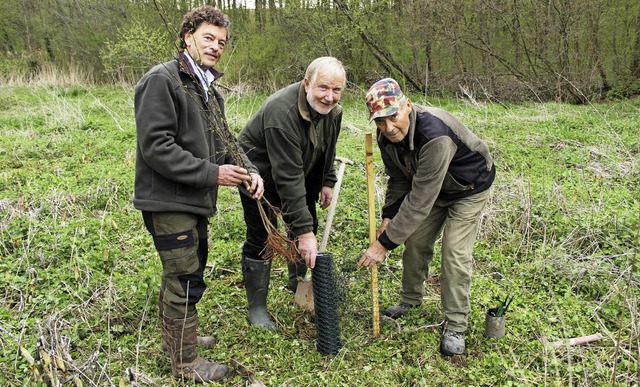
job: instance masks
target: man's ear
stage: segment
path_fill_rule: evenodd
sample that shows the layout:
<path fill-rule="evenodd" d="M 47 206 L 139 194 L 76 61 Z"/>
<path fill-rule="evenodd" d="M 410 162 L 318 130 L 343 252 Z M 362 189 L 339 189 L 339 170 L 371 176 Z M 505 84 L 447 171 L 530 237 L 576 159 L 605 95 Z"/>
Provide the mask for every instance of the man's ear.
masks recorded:
<path fill-rule="evenodd" d="M 309 90 L 309 82 L 308 78 L 305 77 L 303 80 L 303 83 L 305 88 L 305 92 L 308 92 Z"/>
<path fill-rule="evenodd" d="M 190 32 L 186 32 L 184 36 L 184 41 L 187 48 L 191 46 L 193 43 L 193 33 L 189 31 Z"/>

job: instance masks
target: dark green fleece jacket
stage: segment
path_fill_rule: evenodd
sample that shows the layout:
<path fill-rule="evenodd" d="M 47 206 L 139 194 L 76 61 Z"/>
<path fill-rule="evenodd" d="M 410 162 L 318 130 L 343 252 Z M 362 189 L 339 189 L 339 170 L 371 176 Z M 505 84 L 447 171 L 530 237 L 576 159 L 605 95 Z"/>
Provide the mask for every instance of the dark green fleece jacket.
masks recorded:
<path fill-rule="evenodd" d="M 227 133 L 223 98 L 216 89 L 210 87 L 210 97 L 208 103 L 201 85 L 195 79 L 189 64 L 180 53 L 176 59 L 157 65 L 141 78 L 136 87 L 134 104 L 137 132 L 137 152 L 136 157 L 134 205 L 139 210 L 155 212 L 183 212 L 209 217 L 215 213 L 218 187 L 217 182 L 219 164 L 237 164 L 228 153 L 225 145 L 231 138 L 225 142 L 213 129 L 213 122 Z M 257 171 L 242 152 L 241 157 L 247 169 L 251 172 Z M 222 74 L 217 73 L 216 78 Z"/>
<path fill-rule="evenodd" d="M 311 109 L 307 101 L 303 82 L 298 82 L 278 91 L 268 98 L 256 114 L 246 125 L 238 137 L 240 144 L 251 161 L 259 170 L 264 181 L 266 197 L 279 197 L 284 221 L 296 236 L 313 231 L 313 220 L 306 203 L 305 180 L 313 179 L 325 186 L 333 187 L 337 181 L 333 166 L 337 141 L 341 127 L 342 109 L 339 105 L 334 108 L 326 115 L 321 115 Z M 310 172 L 318 160 L 323 160 L 322 175 L 312 176 Z"/>

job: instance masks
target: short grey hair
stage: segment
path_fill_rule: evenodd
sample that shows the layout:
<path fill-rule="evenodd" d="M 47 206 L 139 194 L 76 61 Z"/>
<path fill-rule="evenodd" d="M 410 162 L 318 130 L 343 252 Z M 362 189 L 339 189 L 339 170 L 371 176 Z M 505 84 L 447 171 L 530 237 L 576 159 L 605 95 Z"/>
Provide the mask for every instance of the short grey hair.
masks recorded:
<path fill-rule="evenodd" d="M 341 75 L 344 80 L 345 85 L 346 83 L 346 71 L 341 61 L 334 57 L 326 56 L 317 58 L 310 63 L 307 68 L 305 74 L 305 78 L 309 83 L 313 83 L 317 74 L 321 71 L 326 71 Z"/>

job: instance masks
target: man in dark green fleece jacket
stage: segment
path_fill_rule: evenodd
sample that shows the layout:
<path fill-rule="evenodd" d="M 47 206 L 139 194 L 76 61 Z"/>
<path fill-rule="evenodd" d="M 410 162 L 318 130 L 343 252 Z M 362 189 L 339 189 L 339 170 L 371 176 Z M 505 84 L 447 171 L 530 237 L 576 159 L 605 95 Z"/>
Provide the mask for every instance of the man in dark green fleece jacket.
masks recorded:
<path fill-rule="evenodd" d="M 181 51 L 174 60 L 157 65 L 141 78 L 135 89 L 135 112 L 137 131 L 137 147 L 134 206 L 142 212 L 145 225 L 152 236 L 163 266 L 159 303 L 159 313 L 162 335 L 162 350 L 171 357 L 173 375 L 178 378 L 202 382 L 221 380 L 229 374 L 228 366 L 211 363 L 198 356 L 195 345 L 203 340 L 197 336 L 197 304 L 206 288 L 203 276 L 208 254 L 207 220 L 215 213 L 218 187 L 243 185 L 256 200 L 263 194 L 263 184 L 258 172 L 241 150 L 233 155 L 227 146 L 235 141 L 227 127 L 222 96 L 211 83 L 222 75 L 213 69 L 222 54 L 228 38 L 229 19 L 220 10 L 204 5 L 185 14 L 180 29 Z"/>
<path fill-rule="evenodd" d="M 480 217 L 489 196 L 489 190 L 495 178 L 493 159 L 486 145 L 457 119 L 442 109 L 420 106 L 412 103 L 402 92 L 396 81 L 386 77 L 372 86 L 365 97 L 371 120 L 375 122 L 378 133 L 378 143 L 386 172 L 389 177 L 378 238 L 367 248 L 357 265 L 368 267 L 381 264 L 387 252 L 404 243 L 401 302 L 384 310 L 386 315 L 393 318 L 402 317 L 412 308 L 421 304 L 429 265 L 433 257 L 435 243 L 442 231 L 441 286 L 441 299 L 447 324 L 441 341 L 440 350 L 446 356 L 464 353 L 465 348 L 464 333 L 467 329 L 467 316 L 470 309 L 469 298 L 472 264 L 472 253 Z"/>
<path fill-rule="evenodd" d="M 265 198 L 273 205 L 281 209 L 283 218 L 296 241 L 301 256 L 298 263 L 289 265 L 289 289 L 295 293 L 299 277 L 304 277 L 307 267 L 313 268 L 318 250 L 316 235 L 318 224 L 315 207 L 318 200 L 322 209 L 329 207 L 336 178 L 333 166 L 337 141 L 341 126 L 342 108 L 338 103 L 346 83 L 346 73 L 340 61 L 332 57 L 316 58 L 308 67 L 303 80 L 288 86 L 269 97 L 239 135 L 238 139 L 246 154 L 259 170 L 265 184 Z M 271 258 L 265 250 L 267 235 L 256 201 L 243 194 L 241 198 L 247 227 L 247 237 L 242 250 L 242 266 L 249 308 L 248 317 L 250 323 L 274 331 L 276 326 L 271 320 L 266 307 L 266 301 L 270 276 Z M 275 223 L 273 215 L 270 222 Z"/>

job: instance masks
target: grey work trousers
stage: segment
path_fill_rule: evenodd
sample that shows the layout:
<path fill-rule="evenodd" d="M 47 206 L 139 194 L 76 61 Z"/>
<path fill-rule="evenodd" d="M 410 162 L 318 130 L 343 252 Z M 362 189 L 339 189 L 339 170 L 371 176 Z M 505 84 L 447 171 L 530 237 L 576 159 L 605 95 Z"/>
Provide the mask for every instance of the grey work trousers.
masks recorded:
<path fill-rule="evenodd" d="M 434 246 L 442 231 L 441 252 L 441 299 L 448 330 L 463 332 L 467 331 L 467 316 L 470 310 L 469 300 L 472 270 L 472 254 L 481 214 L 489 197 L 489 190 L 467 197 L 451 201 L 437 200 L 428 216 L 418 229 L 406 241 L 402 259 L 403 263 L 401 301 L 414 305 L 421 304 L 425 290 L 424 283 L 428 275 L 428 267 L 434 257 Z"/>

